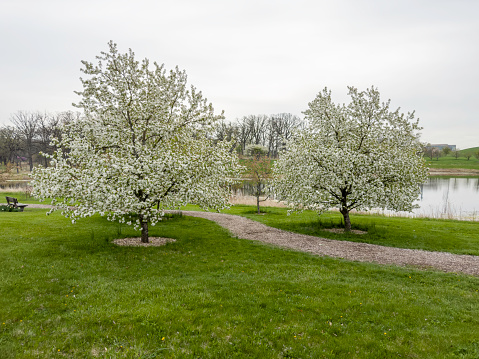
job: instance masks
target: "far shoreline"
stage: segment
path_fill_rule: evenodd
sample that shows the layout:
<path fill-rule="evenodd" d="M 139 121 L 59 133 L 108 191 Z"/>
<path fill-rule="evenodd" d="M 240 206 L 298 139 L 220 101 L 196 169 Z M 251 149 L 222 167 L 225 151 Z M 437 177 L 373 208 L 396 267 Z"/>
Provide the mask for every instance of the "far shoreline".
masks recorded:
<path fill-rule="evenodd" d="M 479 170 L 475 169 L 452 168 L 451 168 L 429 168 L 429 176 L 434 176 L 455 177 L 462 176 L 466 177 L 475 176 L 479 176 Z"/>

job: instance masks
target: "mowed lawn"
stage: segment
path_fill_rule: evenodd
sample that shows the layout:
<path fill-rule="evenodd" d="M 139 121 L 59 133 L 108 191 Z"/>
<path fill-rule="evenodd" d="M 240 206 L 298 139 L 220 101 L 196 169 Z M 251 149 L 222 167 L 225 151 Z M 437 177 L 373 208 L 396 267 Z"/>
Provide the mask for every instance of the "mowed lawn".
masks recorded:
<path fill-rule="evenodd" d="M 466 157 L 460 157 L 456 158 L 449 155 L 450 156 L 430 159 L 431 158 L 426 158 L 427 166 L 431 168 L 450 169 L 474 169 L 479 170 L 479 160 L 473 156 L 468 160 Z"/>
<path fill-rule="evenodd" d="M 479 151 L 479 147 L 474 147 L 458 151 L 460 155 L 456 158 L 453 153 L 446 156 L 442 155 L 440 158 L 433 157 L 433 160 L 429 157 L 425 157 L 428 167 L 433 168 L 445 168 L 449 169 L 453 168 L 458 169 L 479 169 L 479 159 L 474 154 Z M 467 152 L 470 156 L 468 160 L 466 156 Z"/>
<path fill-rule="evenodd" d="M 45 217 L 46 210 L 28 208 L 24 213 L 0 213 L 0 358 L 357 358 L 479 358 L 479 277 L 353 262 L 290 251 L 234 237 L 213 222 L 193 217 L 173 218 L 150 228 L 150 235 L 175 238 L 176 242 L 160 247 L 119 247 L 111 243 L 114 238 L 138 236 L 138 232 L 97 216 L 79 221 L 74 225 L 58 213 Z M 260 216 L 277 224 L 293 217 L 277 214 Z"/>

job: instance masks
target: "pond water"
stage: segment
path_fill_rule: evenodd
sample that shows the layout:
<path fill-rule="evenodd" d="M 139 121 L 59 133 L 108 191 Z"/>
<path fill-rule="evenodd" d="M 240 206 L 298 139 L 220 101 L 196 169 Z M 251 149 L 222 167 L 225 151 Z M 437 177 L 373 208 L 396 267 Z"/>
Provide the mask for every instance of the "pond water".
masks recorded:
<path fill-rule="evenodd" d="M 415 215 L 437 218 L 453 218 L 462 219 L 479 220 L 479 178 L 458 178 L 430 177 L 426 183 L 422 186 L 421 197 L 416 203 L 421 207 L 413 211 Z"/>
<path fill-rule="evenodd" d="M 421 186 L 421 195 L 417 202 L 420 207 L 414 210 L 412 214 L 406 212 L 398 214 L 400 215 L 407 216 L 439 218 L 448 218 L 472 220 L 479 220 L 479 177 L 471 178 L 460 178 L 430 177 L 426 183 Z M 7 181 L 5 182 L 0 182 L 0 191 L 18 191 L 25 190 L 29 184 L 28 181 Z M 246 182 L 243 186 L 235 191 L 236 196 L 251 196 L 252 192 L 252 186 Z M 370 211 L 388 214 L 394 214 L 394 212 L 384 211 Z"/>
<path fill-rule="evenodd" d="M 416 204 L 420 206 L 411 213 L 407 212 L 402 212 L 396 213 L 397 215 L 413 217 L 447 218 L 454 219 L 479 220 L 479 178 L 460 178 L 430 177 L 426 183 L 421 186 L 421 195 Z M 251 196 L 252 190 L 250 184 L 245 184 L 242 188 L 237 191 L 237 195 Z M 394 215 L 396 212 L 377 210 L 373 210 L 370 212 Z"/>

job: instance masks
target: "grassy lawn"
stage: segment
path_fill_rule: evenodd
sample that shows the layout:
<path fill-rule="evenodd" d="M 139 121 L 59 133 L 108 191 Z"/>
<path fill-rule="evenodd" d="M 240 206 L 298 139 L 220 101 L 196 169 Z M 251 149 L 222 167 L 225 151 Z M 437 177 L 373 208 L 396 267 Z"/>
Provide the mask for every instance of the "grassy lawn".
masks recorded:
<path fill-rule="evenodd" d="M 457 159 L 451 154 L 446 157 L 439 157 L 439 159 L 434 158 L 431 160 L 430 158 L 426 158 L 427 163 L 430 168 L 455 169 L 479 169 L 479 159 L 474 156 L 475 152 L 479 151 L 479 147 L 473 147 L 475 148 L 470 148 L 459 151 L 460 155 Z M 466 152 L 472 154 L 469 160 L 464 156 Z"/>
<path fill-rule="evenodd" d="M 160 247 L 118 247 L 110 242 L 114 238 L 134 236 L 138 233 L 97 216 L 82 220 L 73 225 L 57 212 L 46 218 L 44 209 L 28 209 L 22 213 L 0 212 L 0 358 L 226 358 L 478 358 L 479 340 L 474 329 L 479 327 L 479 278 L 438 272 L 351 262 L 290 251 L 232 237 L 218 225 L 203 219 L 186 217 L 169 220 L 151 228 L 151 235 L 176 238 L 176 242 Z M 260 217 L 281 225 L 283 215 L 270 213 Z"/>
<path fill-rule="evenodd" d="M 439 159 L 433 158 L 435 159 L 426 158 L 427 166 L 431 168 L 458 169 L 464 168 L 465 169 L 479 169 L 479 159 L 472 157 L 468 160 L 464 157 L 455 158 L 450 156 L 446 157 L 439 157 Z"/>
<path fill-rule="evenodd" d="M 41 202 L 31 196 L 25 192 L 0 192 L 0 204 L 5 204 L 6 202 L 6 196 L 17 198 L 17 199 L 20 203 L 31 204 L 29 203 L 41 204 L 39 203 L 46 204 L 50 204 L 50 202 L 48 201 Z"/>
<path fill-rule="evenodd" d="M 415 219 L 400 217 L 389 217 L 377 215 L 369 215 L 351 214 L 352 228 L 367 231 L 367 234 L 339 234 L 328 232 L 326 228 L 341 227 L 342 215 L 337 212 L 329 212 L 318 216 L 315 212 L 309 211 L 287 215 L 287 209 L 270 207 L 262 208 L 263 214 L 257 215 L 254 207 L 237 205 L 223 212 L 243 216 L 258 221 L 267 225 L 289 231 L 333 239 L 368 243 L 402 248 L 421 249 L 431 251 L 438 251 L 464 254 L 479 255 L 479 222 L 458 221 L 422 218 Z"/>

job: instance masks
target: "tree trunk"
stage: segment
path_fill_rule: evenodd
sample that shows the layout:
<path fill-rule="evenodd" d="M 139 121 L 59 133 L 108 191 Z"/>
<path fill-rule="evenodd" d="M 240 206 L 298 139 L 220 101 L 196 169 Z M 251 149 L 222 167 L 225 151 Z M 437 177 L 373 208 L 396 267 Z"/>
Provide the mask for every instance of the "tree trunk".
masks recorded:
<path fill-rule="evenodd" d="M 148 221 L 145 221 L 144 222 L 142 214 L 138 217 L 140 218 L 141 228 L 141 242 L 144 243 L 149 243 L 148 225 Z"/>
<path fill-rule="evenodd" d="M 261 184 L 262 183 L 258 182 L 256 191 L 257 207 L 257 214 L 260 214 L 260 204 Z"/>
<path fill-rule="evenodd" d="M 343 216 L 345 225 L 345 232 L 350 232 L 351 230 L 351 224 L 349 214 L 349 210 L 343 208 L 342 207 L 340 211 Z"/>

